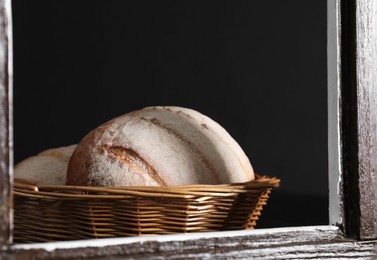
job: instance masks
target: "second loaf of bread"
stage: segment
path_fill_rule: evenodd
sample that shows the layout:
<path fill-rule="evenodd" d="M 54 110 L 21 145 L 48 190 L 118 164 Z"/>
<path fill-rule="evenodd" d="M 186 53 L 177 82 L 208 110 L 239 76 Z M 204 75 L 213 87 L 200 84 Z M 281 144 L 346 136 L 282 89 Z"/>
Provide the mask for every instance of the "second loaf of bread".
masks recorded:
<path fill-rule="evenodd" d="M 123 115 L 107 122 L 92 131 L 79 143 L 70 160 L 68 167 L 66 185 L 113 186 L 166 186 L 196 184 L 216 184 L 242 182 L 254 179 L 253 169 L 248 158 L 238 144 L 223 127 L 208 117 L 191 109 L 169 106 L 171 107 L 149 107 Z"/>

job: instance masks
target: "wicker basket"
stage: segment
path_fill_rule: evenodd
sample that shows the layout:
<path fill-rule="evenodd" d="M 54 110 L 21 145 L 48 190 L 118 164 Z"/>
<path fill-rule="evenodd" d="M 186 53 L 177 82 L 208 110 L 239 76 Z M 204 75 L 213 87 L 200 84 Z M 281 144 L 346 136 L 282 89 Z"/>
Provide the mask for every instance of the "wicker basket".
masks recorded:
<path fill-rule="evenodd" d="M 198 185 L 167 187 L 92 187 L 32 185 L 27 185 L 16 182 L 14 186 L 14 240 L 18 243 L 40 242 L 98 238 L 136 236 L 228 230 L 253 229 L 267 200 L 272 188 L 279 186 L 279 179 L 259 176 L 251 182 L 222 185 Z"/>

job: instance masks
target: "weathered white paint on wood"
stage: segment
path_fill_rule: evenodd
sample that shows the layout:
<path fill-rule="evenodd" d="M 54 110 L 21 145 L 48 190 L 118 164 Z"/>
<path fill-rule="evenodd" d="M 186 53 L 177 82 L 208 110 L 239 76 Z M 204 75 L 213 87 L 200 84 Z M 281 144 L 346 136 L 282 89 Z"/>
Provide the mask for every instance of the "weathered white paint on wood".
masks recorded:
<path fill-rule="evenodd" d="M 330 223 L 343 226 L 347 236 L 362 239 L 377 239 L 377 103 L 376 99 L 377 87 L 377 2 L 370 0 L 328 0 L 328 77 L 329 139 L 329 161 Z"/>
<path fill-rule="evenodd" d="M 155 242 L 190 241 L 210 239 L 218 239 L 220 238 L 232 240 L 232 238 L 236 237 L 240 239 L 245 238 L 252 238 L 251 242 L 254 244 L 258 244 L 257 240 L 261 240 L 263 244 L 265 242 L 263 238 L 269 238 L 269 245 L 276 245 L 282 243 L 280 235 L 292 237 L 292 241 L 303 242 L 307 240 L 323 239 L 330 240 L 335 238 L 339 239 L 341 235 L 338 227 L 328 226 L 309 226 L 307 227 L 281 228 L 261 229 L 251 230 L 229 231 L 213 232 L 193 233 L 169 235 L 157 236 L 147 236 L 133 237 L 117 238 L 81 240 L 61 242 L 35 243 L 33 244 L 17 244 L 13 246 L 13 249 L 42 249 L 48 251 L 53 251 L 59 249 L 69 249 L 90 247 L 124 245 L 138 243 L 142 244 L 146 242 L 155 241 Z M 299 237 L 294 237 L 293 234 L 305 234 L 305 238 Z"/>
<path fill-rule="evenodd" d="M 356 3 L 356 72 L 357 94 L 358 139 L 359 177 L 360 203 L 360 238 L 365 239 L 377 238 L 377 1 L 363 0 L 358 0 Z"/>
<path fill-rule="evenodd" d="M 248 259 L 252 258 L 275 259 L 300 258 L 304 259 L 313 258 L 346 258 L 363 259 L 377 255 L 375 250 L 377 241 L 359 242 L 344 238 L 342 232 L 336 227 L 324 226 L 316 227 L 284 228 L 244 231 L 201 233 L 195 233 L 184 235 L 171 235 L 152 237 L 105 239 L 101 240 L 76 241 L 34 244 L 30 245 L 19 245 L 13 246 L 8 257 L 14 256 L 32 258 L 68 258 L 95 257 L 99 259 L 110 256 L 114 259 L 141 259 Z M 101 246 L 100 251 L 97 246 Z"/>
<path fill-rule="evenodd" d="M 11 193 L 12 181 L 13 159 L 12 149 L 13 147 L 12 136 L 13 132 L 12 125 L 12 40 L 11 17 L 11 9 L 10 0 L 0 0 L 0 248 L 10 243 L 12 239 L 12 197 Z"/>

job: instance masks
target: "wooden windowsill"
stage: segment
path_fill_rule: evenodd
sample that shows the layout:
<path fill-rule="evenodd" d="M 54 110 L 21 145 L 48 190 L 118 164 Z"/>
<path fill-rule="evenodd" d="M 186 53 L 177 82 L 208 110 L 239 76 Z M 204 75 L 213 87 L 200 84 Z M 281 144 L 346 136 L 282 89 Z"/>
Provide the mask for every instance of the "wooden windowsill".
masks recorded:
<path fill-rule="evenodd" d="M 334 258 L 351 257 L 355 259 L 377 256 L 377 240 L 359 241 L 346 238 L 340 229 L 334 226 L 309 226 L 306 227 L 259 229 L 247 231 L 232 231 L 155 236 L 73 241 L 30 244 L 16 244 L 9 247 L 7 256 L 34 258 L 72 258 L 95 257 L 99 258 L 110 256 L 114 259 L 124 256 L 128 258 L 167 259 L 172 257 L 189 259 L 244 258 L 261 258 L 265 259 L 292 258 Z"/>

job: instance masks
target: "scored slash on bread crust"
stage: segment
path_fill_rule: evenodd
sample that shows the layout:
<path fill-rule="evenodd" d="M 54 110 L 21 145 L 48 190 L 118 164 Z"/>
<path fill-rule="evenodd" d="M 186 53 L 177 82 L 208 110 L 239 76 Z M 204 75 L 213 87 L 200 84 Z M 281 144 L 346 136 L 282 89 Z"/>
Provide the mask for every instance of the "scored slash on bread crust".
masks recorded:
<path fill-rule="evenodd" d="M 146 162 L 140 155 L 131 149 L 122 147 L 120 146 L 109 146 L 105 145 L 100 148 L 105 152 L 106 152 L 111 156 L 113 156 L 114 160 L 120 160 L 124 163 L 129 167 L 133 167 L 135 171 L 139 172 L 139 174 L 144 174 L 142 173 L 146 171 L 156 182 L 160 184 L 160 186 L 166 187 L 167 186 L 165 182 L 163 180 L 158 174 L 153 167 Z"/>

